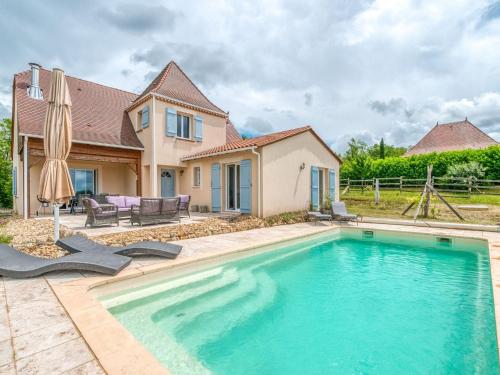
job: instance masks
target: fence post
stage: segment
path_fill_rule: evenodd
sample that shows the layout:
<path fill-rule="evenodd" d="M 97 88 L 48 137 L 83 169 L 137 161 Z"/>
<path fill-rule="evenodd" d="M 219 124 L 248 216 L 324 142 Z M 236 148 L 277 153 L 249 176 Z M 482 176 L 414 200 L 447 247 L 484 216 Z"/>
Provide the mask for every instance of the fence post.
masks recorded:
<path fill-rule="evenodd" d="M 375 205 L 378 205 L 380 196 L 379 185 L 379 178 L 375 179 Z"/>
<path fill-rule="evenodd" d="M 400 176 L 400 180 L 399 189 L 400 194 L 402 193 L 403 185 L 403 176 Z"/>
<path fill-rule="evenodd" d="M 468 194 L 470 198 L 472 191 L 472 176 L 469 176 L 468 179 Z"/>

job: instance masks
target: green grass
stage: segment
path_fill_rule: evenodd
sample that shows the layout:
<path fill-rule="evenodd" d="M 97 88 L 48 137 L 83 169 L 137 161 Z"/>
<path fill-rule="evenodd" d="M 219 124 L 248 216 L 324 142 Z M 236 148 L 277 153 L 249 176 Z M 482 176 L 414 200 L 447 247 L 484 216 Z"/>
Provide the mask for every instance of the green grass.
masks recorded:
<path fill-rule="evenodd" d="M 8 244 L 12 241 L 13 237 L 11 235 L 5 234 L 0 233 L 0 243 Z"/>
<path fill-rule="evenodd" d="M 374 195 L 373 191 L 365 191 L 364 193 L 356 190 L 342 195 L 340 199 L 345 202 L 349 210 L 355 213 L 365 216 L 399 218 L 413 218 L 415 211 L 421 192 L 403 192 L 382 190 L 380 193 L 380 200 L 377 206 L 374 202 Z M 450 204 L 455 207 L 459 205 L 488 205 L 488 211 L 473 211 L 459 210 L 466 222 L 475 223 L 496 224 L 500 223 L 500 196 L 488 195 L 472 195 L 471 197 L 447 194 L 448 193 L 441 193 Z M 452 221 L 457 222 L 461 221 L 436 197 L 431 197 L 430 214 L 429 220 Z M 414 207 L 404 216 L 400 215 L 403 211 L 412 201 L 416 202 Z"/>

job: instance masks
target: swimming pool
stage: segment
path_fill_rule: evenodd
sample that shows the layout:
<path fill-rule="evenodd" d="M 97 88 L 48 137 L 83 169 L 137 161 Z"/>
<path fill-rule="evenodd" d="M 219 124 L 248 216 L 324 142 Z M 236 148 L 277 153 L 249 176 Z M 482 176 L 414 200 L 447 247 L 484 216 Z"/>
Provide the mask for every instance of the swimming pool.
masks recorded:
<path fill-rule="evenodd" d="M 498 374 L 499 370 L 493 301 L 487 248 L 483 242 L 431 236 L 350 230 L 337 232 L 271 246 L 246 257 L 200 267 L 194 271 L 186 270 L 173 277 L 167 275 L 137 282 L 106 294 L 99 299 L 117 319 L 165 366 L 174 374 L 307 374 L 344 373 L 389 374 L 412 373 L 464 373 Z"/>

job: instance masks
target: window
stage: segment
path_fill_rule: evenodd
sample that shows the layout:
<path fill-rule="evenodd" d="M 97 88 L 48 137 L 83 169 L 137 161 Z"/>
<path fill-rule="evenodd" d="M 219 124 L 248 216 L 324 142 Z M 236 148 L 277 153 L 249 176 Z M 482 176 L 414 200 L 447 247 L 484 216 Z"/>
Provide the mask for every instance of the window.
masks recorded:
<path fill-rule="evenodd" d="M 193 168 L 193 187 L 200 187 L 201 185 L 201 167 L 198 166 Z"/>
<path fill-rule="evenodd" d="M 149 107 L 145 105 L 141 112 L 141 123 L 140 123 L 142 128 L 145 128 L 149 126 Z"/>
<path fill-rule="evenodd" d="M 190 139 L 190 117 L 185 115 L 178 114 L 177 117 L 177 137 L 181 138 Z"/>
<path fill-rule="evenodd" d="M 137 114 L 137 122 L 136 127 L 137 131 L 141 130 L 142 126 L 142 111 L 138 111 Z"/>
<path fill-rule="evenodd" d="M 78 169 L 70 168 L 70 176 L 76 195 L 81 194 L 85 194 L 96 195 L 96 188 L 95 183 L 96 179 L 95 177 L 96 171 L 93 169 Z"/>

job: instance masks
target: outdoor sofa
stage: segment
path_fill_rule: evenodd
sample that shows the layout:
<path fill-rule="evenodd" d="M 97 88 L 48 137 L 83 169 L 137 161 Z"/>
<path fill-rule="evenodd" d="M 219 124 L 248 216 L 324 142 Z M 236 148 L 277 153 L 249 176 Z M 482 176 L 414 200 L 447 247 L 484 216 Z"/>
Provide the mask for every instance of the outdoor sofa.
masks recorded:
<path fill-rule="evenodd" d="M 174 221 L 180 221 L 179 205 L 180 201 L 180 197 L 175 197 L 173 198 L 140 198 L 140 204 L 132 206 L 130 223 L 131 222 L 132 226 L 135 222 L 141 226 L 145 224 L 156 224 Z"/>
<path fill-rule="evenodd" d="M 108 204 L 113 204 L 117 206 L 118 211 L 118 215 L 120 219 L 127 218 L 131 217 L 132 206 L 140 204 L 140 197 L 133 196 L 113 195 L 108 195 L 104 197 Z"/>

